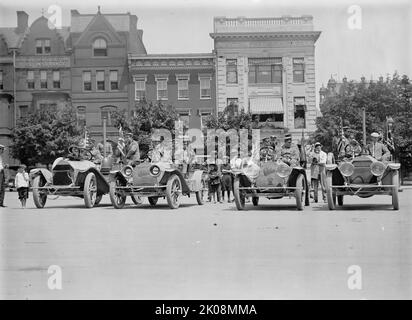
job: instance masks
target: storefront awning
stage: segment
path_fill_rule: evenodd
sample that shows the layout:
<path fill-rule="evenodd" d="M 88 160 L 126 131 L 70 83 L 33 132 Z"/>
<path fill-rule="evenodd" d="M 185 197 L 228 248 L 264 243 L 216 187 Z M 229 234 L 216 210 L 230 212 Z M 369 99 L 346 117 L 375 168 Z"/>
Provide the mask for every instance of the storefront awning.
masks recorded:
<path fill-rule="evenodd" d="M 280 113 L 284 113 L 283 105 L 282 100 L 281 98 L 265 97 L 259 97 L 255 98 L 251 98 L 250 101 L 250 112 L 253 114 L 267 114 Z"/>

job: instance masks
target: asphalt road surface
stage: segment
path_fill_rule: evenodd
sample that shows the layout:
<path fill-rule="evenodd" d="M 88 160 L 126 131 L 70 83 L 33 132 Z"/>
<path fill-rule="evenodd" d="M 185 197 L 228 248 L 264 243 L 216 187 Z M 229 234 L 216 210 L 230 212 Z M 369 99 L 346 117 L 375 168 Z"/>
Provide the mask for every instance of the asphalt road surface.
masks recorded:
<path fill-rule="evenodd" d="M 44 209 L 35 209 L 31 193 L 27 209 L 19 209 L 17 193 L 6 193 L 6 208 L 0 210 L 0 298 L 9 299 L 326 299 L 412 299 L 412 227 L 411 220 L 412 190 L 405 189 L 400 195 L 401 211 L 392 211 L 390 196 L 376 196 L 366 199 L 346 196 L 344 207 L 329 212 L 325 203 L 312 204 L 301 212 L 295 210 L 294 199 L 269 200 L 261 198 L 261 205 L 257 207 L 247 203 L 247 211 L 237 212 L 233 203 L 196 205 L 194 198 L 183 198 L 181 208 L 171 211 L 162 199 L 156 207 L 151 207 L 146 200 L 143 205 L 136 206 L 129 203 L 124 209 L 118 210 L 112 207 L 108 196 L 104 197 L 100 206 L 92 209 L 84 209 L 82 199 L 66 198 L 49 199 Z"/>

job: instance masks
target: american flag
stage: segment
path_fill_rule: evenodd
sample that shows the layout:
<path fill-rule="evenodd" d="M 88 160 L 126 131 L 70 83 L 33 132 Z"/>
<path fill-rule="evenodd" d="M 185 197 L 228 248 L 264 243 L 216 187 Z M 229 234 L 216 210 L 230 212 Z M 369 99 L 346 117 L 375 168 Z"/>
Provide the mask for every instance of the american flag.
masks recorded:
<path fill-rule="evenodd" d="M 84 129 L 84 135 L 83 140 L 82 138 L 80 145 L 81 143 L 81 147 L 85 148 L 89 148 L 91 146 L 90 142 L 89 133 L 86 127 Z"/>
<path fill-rule="evenodd" d="M 120 125 L 119 132 L 119 136 L 118 141 L 117 148 L 123 156 L 125 156 L 124 152 L 125 146 L 125 141 L 122 127 Z"/>
<path fill-rule="evenodd" d="M 300 158 L 301 166 L 302 164 L 305 168 L 306 166 L 307 161 L 306 152 L 305 139 L 304 135 L 304 131 L 302 130 L 301 142 L 301 147 L 300 152 L 301 150 Z"/>
<path fill-rule="evenodd" d="M 387 147 L 392 154 L 395 150 L 395 146 L 393 138 L 392 133 L 393 132 L 389 131 L 388 130 L 386 143 Z"/>

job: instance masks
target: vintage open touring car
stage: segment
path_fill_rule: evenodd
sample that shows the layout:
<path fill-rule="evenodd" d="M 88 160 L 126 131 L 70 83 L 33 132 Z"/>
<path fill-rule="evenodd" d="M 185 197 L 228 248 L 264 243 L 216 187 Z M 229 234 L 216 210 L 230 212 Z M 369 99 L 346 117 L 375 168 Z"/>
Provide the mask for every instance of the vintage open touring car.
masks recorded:
<path fill-rule="evenodd" d="M 238 159 L 233 162 L 232 169 L 234 176 L 233 191 L 237 210 L 245 210 L 245 198 L 252 198 L 253 205 L 257 206 L 259 202 L 259 197 L 265 197 L 269 199 L 279 199 L 287 196 L 295 198 L 297 210 L 303 210 L 304 206 L 309 204 L 308 187 L 305 169 L 299 166 L 291 166 L 282 161 L 261 161 L 259 165 L 248 159 Z"/>
<path fill-rule="evenodd" d="M 125 202 L 127 195 L 138 197 L 147 197 L 150 205 L 155 206 L 160 198 L 166 198 L 170 208 L 175 209 L 179 207 L 180 203 L 180 199 L 183 194 L 190 197 L 191 193 L 196 195 L 197 202 L 200 206 L 204 203 L 208 193 L 207 185 L 204 174 L 204 170 L 200 169 L 195 169 L 191 166 L 184 172 L 179 166 L 169 162 L 162 162 L 152 163 L 144 161 L 134 166 L 126 166 L 120 170 L 113 170 L 110 174 L 110 198 L 114 207 L 119 209 L 124 207 Z"/>
<path fill-rule="evenodd" d="M 94 156 L 88 149 L 75 146 L 71 146 L 67 157 L 60 157 L 55 160 L 50 171 L 44 168 L 35 168 L 30 171 L 30 176 L 32 183 L 33 199 L 37 208 L 43 208 L 46 203 L 48 195 L 63 196 L 72 196 L 84 199 L 84 203 L 87 208 L 91 208 L 96 205 L 101 201 L 103 195 L 109 193 L 108 175 L 111 167 L 111 162 L 106 159 L 104 159 L 100 167 L 92 161 Z"/>
<path fill-rule="evenodd" d="M 326 191 L 328 207 L 331 210 L 335 209 L 336 205 L 342 206 L 344 197 L 348 195 L 366 198 L 379 194 L 384 194 L 392 196 L 392 203 L 394 210 L 399 210 L 399 200 L 398 196 L 399 188 L 399 174 L 400 164 L 398 163 L 379 161 L 367 154 L 361 154 L 335 164 L 326 164 Z"/>

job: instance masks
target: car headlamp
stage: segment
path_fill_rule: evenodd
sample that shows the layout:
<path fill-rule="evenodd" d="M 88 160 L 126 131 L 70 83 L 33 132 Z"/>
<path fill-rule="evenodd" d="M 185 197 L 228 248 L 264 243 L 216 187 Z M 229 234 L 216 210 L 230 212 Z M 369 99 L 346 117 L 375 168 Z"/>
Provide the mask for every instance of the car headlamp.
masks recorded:
<path fill-rule="evenodd" d="M 375 176 L 381 176 L 384 172 L 386 169 L 386 165 L 383 163 L 379 161 L 374 161 L 370 166 L 371 173 Z"/>
<path fill-rule="evenodd" d="M 132 167 L 127 166 L 123 171 L 125 176 L 129 176 L 128 177 L 132 175 L 133 171 Z"/>
<path fill-rule="evenodd" d="M 284 163 L 279 163 L 277 166 L 277 168 L 275 170 L 276 173 L 279 177 L 284 178 L 288 177 L 291 173 L 292 172 L 292 168 L 286 164 Z"/>
<path fill-rule="evenodd" d="M 354 172 L 354 165 L 352 163 L 348 162 L 344 162 L 339 165 L 339 170 L 343 176 L 347 177 L 351 176 Z"/>
<path fill-rule="evenodd" d="M 150 169 L 150 174 L 153 176 L 158 176 L 160 173 L 160 169 L 157 165 L 153 165 Z"/>

